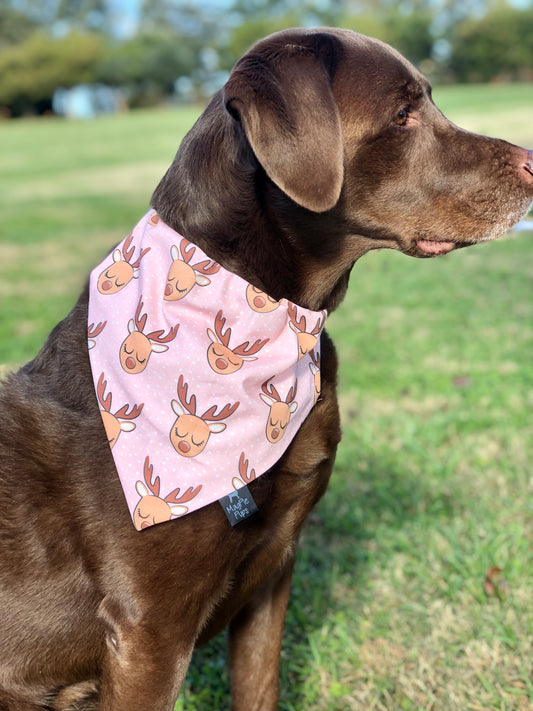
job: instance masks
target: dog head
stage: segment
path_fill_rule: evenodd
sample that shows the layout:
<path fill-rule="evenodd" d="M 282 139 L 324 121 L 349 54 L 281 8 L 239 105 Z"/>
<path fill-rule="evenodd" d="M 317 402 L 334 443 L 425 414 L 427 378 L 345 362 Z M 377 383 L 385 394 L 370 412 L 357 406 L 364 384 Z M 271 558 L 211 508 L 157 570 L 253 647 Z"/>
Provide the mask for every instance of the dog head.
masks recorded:
<path fill-rule="evenodd" d="M 521 218 L 533 200 L 533 153 L 507 143 L 461 130 L 446 119 L 432 101 L 429 82 L 398 52 L 381 42 L 349 31 L 328 28 L 317 30 L 286 30 L 258 42 L 235 66 L 227 82 L 184 141 L 174 163 L 154 194 L 153 203 L 163 219 L 198 243 L 219 262 L 236 271 L 275 298 L 286 297 L 312 308 L 333 307 L 343 294 L 351 267 L 362 254 L 374 248 L 391 247 L 411 256 L 428 257 L 499 236 Z M 267 273 L 270 261 L 276 264 L 275 273 Z"/>

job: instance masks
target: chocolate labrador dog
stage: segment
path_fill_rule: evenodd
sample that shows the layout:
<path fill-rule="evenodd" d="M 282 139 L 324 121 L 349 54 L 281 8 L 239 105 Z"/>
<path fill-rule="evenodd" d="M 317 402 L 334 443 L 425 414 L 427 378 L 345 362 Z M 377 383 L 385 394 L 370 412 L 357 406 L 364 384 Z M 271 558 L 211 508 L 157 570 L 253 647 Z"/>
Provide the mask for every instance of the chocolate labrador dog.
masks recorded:
<path fill-rule="evenodd" d="M 258 510 L 232 527 L 217 501 L 183 515 L 197 489 L 159 495 L 159 474 L 140 458 L 137 495 L 181 502 L 167 521 L 138 531 L 127 509 L 102 412 L 123 416 L 121 442 L 127 442 L 141 405 L 112 398 L 107 372 L 99 382 L 98 403 L 87 349 L 88 291 L 52 333 L 36 358 L 6 380 L 0 393 L 0 497 L 4 504 L 0 542 L 0 710 L 5 711 L 55 710 L 171 711 L 195 648 L 229 625 L 233 711 L 271 711 L 277 707 L 280 645 L 298 536 L 306 517 L 327 487 L 340 434 L 336 397 L 336 355 L 325 331 L 309 356 L 321 374 L 321 393 L 276 463 L 254 479 L 243 460 L 240 473 Z M 171 252 L 175 262 L 194 262 L 196 292 L 215 277 L 216 266 L 254 286 L 260 302 L 284 302 L 294 309 L 293 329 L 306 330 L 298 309 L 331 312 L 344 297 L 353 264 L 370 249 L 391 248 L 415 257 L 430 257 L 500 236 L 525 214 L 533 198 L 533 153 L 505 142 L 469 133 L 450 123 L 433 104 L 429 84 L 413 66 L 387 45 L 350 31 L 326 28 L 317 30 L 287 30 L 261 40 L 235 66 L 229 78 L 182 143 L 172 165 L 153 194 L 150 224 L 187 238 Z M 173 406 L 163 406 L 170 425 L 186 413 L 193 418 L 196 405 L 192 383 L 175 377 Z M 277 387 L 265 370 L 262 403 L 285 404 L 291 414 L 301 393 Z M 223 441 L 220 411 L 213 407 L 204 413 L 214 440 Z M 212 345 L 228 336 L 223 314 L 210 328 Z M 161 331 L 150 334 L 162 354 L 171 337 Z M 181 470 L 187 445 L 175 445 L 175 469 Z M 143 301 L 130 321 L 143 331 Z M 137 251 L 133 277 L 148 258 Z M 200 268 L 191 250 L 207 255 Z M 252 361 L 248 342 L 240 350 Z M 231 430 L 231 408 L 223 410 Z"/>

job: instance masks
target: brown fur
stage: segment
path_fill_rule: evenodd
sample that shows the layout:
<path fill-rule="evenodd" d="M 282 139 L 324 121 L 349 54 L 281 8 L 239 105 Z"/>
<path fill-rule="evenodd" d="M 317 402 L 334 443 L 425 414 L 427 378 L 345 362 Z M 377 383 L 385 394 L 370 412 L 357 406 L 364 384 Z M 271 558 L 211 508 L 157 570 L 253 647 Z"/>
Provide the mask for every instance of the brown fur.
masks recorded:
<path fill-rule="evenodd" d="M 232 529 L 218 503 L 139 533 L 132 527 L 94 396 L 87 352 L 87 296 L 85 292 L 69 316 L 55 328 L 36 359 L 8 378 L 0 393 L 0 495 L 3 505 L 0 545 L 0 710 L 5 711 L 52 709 L 56 711 L 171 711 L 194 648 L 229 625 L 233 711 L 272 711 L 277 707 L 279 650 L 297 540 L 305 517 L 326 489 L 340 435 L 336 396 L 336 354 L 328 335 L 322 337 L 322 395 L 288 450 L 272 470 L 249 485 L 260 512 Z M 235 67 L 224 89 L 216 95 L 182 144 L 174 162 L 156 190 L 152 202 L 164 221 L 203 249 L 208 255 L 277 299 L 285 297 L 310 309 L 334 309 L 345 293 L 352 264 L 370 249 L 389 247 L 413 256 L 428 256 L 428 244 L 464 246 L 499 236 L 525 213 L 533 197 L 533 154 L 507 143 L 467 133 L 450 124 L 432 103 L 426 80 L 396 52 L 381 43 L 350 32 L 326 29 L 317 31 L 288 30 L 259 42 Z M 402 110 L 408 106 L 409 116 L 404 126 Z"/>

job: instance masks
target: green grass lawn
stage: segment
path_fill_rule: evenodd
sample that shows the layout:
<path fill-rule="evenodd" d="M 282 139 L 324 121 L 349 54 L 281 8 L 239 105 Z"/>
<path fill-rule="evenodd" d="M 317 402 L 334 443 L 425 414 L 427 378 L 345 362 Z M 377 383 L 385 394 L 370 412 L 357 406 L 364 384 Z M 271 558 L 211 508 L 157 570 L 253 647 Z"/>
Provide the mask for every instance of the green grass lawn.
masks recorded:
<path fill-rule="evenodd" d="M 340 388 L 344 435 L 330 488 L 305 529 L 296 571 L 283 648 L 281 710 L 286 711 L 529 711 L 533 710 L 533 480 L 531 475 L 533 382 L 533 235 L 529 231 L 433 260 L 418 261 L 392 252 L 372 253 L 355 266 L 347 299 L 328 322 L 341 358 Z M 9 369 L 33 356 L 51 327 L 70 310 L 91 266 L 129 231 L 146 209 L 153 188 L 172 159 L 180 139 L 198 112 L 192 109 L 135 112 L 82 123 L 51 119 L 1 123 L 0 332 L 0 368 Z M 495 87 L 446 87 L 435 91 L 436 102 L 455 123 L 533 147 L 532 84 Z M 197 652 L 176 710 L 223 711 L 229 708 L 223 637 Z M 503 569 L 492 588 L 484 580 L 491 566 Z"/>

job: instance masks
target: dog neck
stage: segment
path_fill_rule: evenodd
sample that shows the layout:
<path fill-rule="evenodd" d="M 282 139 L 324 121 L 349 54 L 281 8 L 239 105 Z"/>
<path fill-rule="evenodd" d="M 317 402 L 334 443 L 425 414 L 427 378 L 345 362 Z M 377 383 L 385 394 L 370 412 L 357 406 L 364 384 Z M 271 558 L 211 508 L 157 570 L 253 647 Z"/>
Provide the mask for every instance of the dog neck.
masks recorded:
<path fill-rule="evenodd" d="M 342 299 L 346 290 L 350 271 L 356 260 L 370 248 L 364 241 L 346 232 L 343 218 L 342 196 L 337 206 L 324 213 L 314 213 L 296 204 L 271 181 L 255 157 L 238 122 L 217 107 L 221 99 L 218 95 L 213 100 L 183 141 L 174 161 L 153 194 L 151 203 L 165 223 L 191 240 L 225 268 L 259 287 L 276 299 L 285 298 L 313 310 L 326 309 L 331 312 Z M 233 163 L 228 166 L 228 155 Z"/>

